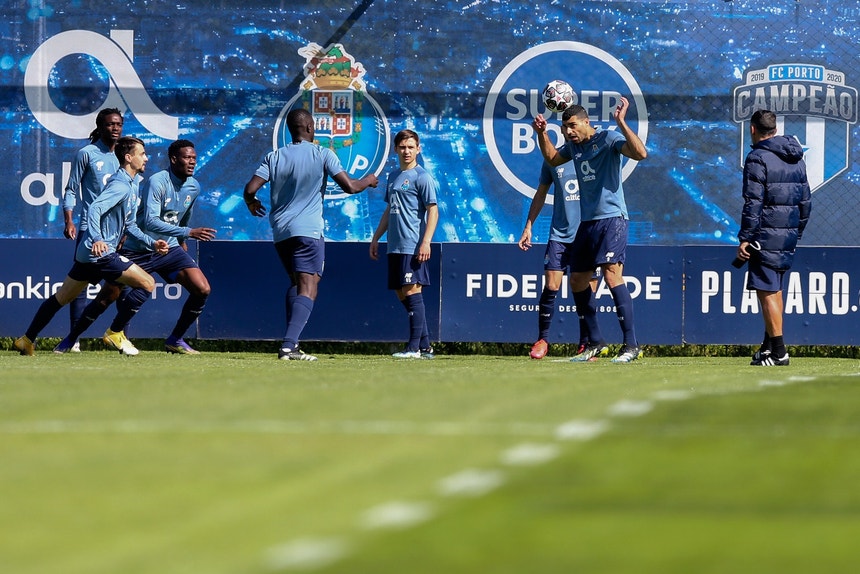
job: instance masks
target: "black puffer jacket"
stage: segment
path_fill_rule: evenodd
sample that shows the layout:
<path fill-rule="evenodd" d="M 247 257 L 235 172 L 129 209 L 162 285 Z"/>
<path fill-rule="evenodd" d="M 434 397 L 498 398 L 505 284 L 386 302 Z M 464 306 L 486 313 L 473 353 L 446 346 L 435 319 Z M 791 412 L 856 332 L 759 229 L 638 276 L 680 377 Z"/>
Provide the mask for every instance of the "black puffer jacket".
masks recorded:
<path fill-rule="evenodd" d="M 761 259 L 765 266 L 781 270 L 789 269 L 792 265 L 797 242 L 801 238 L 811 212 L 811 193 L 803 157 L 803 150 L 797 139 L 791 136 L 773 136 L 754 145 L 745 162 L 743 191 L 744 203 L 738 240 L 750 242 L 758 241 L 761 246 Z"/>

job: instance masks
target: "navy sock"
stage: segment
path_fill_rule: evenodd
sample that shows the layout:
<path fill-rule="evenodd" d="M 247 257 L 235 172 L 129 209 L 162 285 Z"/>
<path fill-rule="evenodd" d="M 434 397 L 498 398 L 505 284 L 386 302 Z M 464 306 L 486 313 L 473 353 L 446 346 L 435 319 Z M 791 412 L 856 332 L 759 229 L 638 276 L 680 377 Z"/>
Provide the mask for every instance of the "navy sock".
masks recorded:
<path fill-rule="evenodd" d="M 596 344 L 603 344 L 604 340 L 597 321 L 596 308 L 594 294 L 590 286 L 582 291 L 573 293 L 574 302 L 575 302 L 579 319 L 586 324 L 591 343 Z"/>
<path fill-rule="evenodd" d="M 416 293 L 405 297 L 404 300 L 409 317 L 410 327 L 410 335 L 407 350 L 411 351 L 415 351 L 419 350 L 422 336 L 426 328 L 426 313 L 422 293 Z"/>
<path fill-rule="evenodd" d="M 554 310 L 554 304 L 558 291 L 549 289 L 545 287 L 542 292 L 539 303 L 539 313 L 538 320 L 539 332 L 538 339 L 549 340 L 549 336 Z"/>
<path fill-rule="evenodd" d="M 152 293 L 142 288 L 133 288 L 126 291 L 124 295 L 117 302 L 117 314 L 110 327 L 110 330 L 116 332 L 125 331 L 129 323 L 142 306 L 150 297 Z"/>
<path fill-rule="evenodd" d="M 74 324 L 67 337 L 68 339 L 76 341 L 109 306 L 112 301 L 106 301 L 96 298 L 85 307 L 79 319 Z"/>
<path fill-rule="evenodd" d="M 41 331 L 51 320 L 54 316 L 62 307 L 55 295 L 52 295 L 40 305 L 25 334 L 31 342 L 35 342 L 36 338 Z"/>
<path fill-rule="evenodd" d="M 623 333 L 624 344 L 630 346 L 638 346 L 635 334 L 634 323 L 633 302 L 626 284 L 622 284 L 610 289 L 616 308 L 616 311 L 620 326 Z"/>
<path fill-rule="evenodd" d="M 772 356 L 776 358 L 780 358 L 784 357 L 787 353 L 784 343 L 783 336 L 775 336 L 770 339 L 770 343 L 772 352 Z"/>
<path fill-rule="evenodd" d="M 765 330 L 762 345 L 761 343 L 760 350 L 762 353 L 767 352 L 772 352 L 772 340 Z"/>
<path fill-rule="evenodd" d="M 74 327 L 75 323 L 81 318 L 89 302 L 86 295 L 87 288 L 85 287 L 77 297 L 71 301 L 69 305 L 70 323 L 70 327 Z"/>
<path fill-rule="evenodd" d="M 298 349 L 298 342 L 302 332 L 306 324 L 309 319 L 314 306 L 314 301 L 307 296 L 297 295 L 293 300 L 288 315 L 290 317 L 282 344 L 282 348 L 287 348 L 293 350 Z"/>
<path fill-rule="evenodd" d="M 190 295 L 184 305 L 179 318 L 170 336 L 173 339 L 181 339 L 190 326 L 197 320 L 205 306 L 207 300 L 207 296 L 200 296 Z"/>
<path fill-rule="evenodd" d="M 289 325 L 293 305 L 295 300 L 298 295 L 298 286 L 294 284 L 288 289 L 285 298 L 286 320 L 286 324 Z"/>
<path fill-rule="evenodd" d="M 589 330 L 587 322 L 583 318 L 579 318 L 579 322 L 580 336 L 579 341 L 580 345 L 588 345 L 591 341 L 589 334 Z"/>

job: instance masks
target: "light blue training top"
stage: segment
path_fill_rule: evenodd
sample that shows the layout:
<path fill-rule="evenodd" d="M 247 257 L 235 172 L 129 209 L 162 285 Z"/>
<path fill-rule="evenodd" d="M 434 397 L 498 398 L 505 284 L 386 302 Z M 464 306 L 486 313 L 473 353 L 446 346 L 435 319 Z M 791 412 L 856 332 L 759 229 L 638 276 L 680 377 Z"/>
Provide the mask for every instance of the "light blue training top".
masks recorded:
<path fill-rule="evenodd" d="M 81 198 L 80 207 L 78 211 L 79 231 L 83 232 L 87 225 L 87 211 L 91 203 L 102 191 L 107 181 L 120 167 L 118 157 L 100 139 L 96 142 L 85 146 L 76 153 L 64 192 L 63 201 L 63 211 L 75 211 L 79 190 Z"/>
<path fill-rule="evenodd" d="M 93 263 L 100 259 L 90 252 L 95 241 L 104 241 L 110 248 L 105 255 L 116 251 L 119 241 L 125 232 L 151 248 L 155 241 L 141 231 L 135 221 L 139 202 L 138 193 L 139 177 L 133 178 L 121 167 L 109 180 L 100 195 L 93 200 L 88 211 L 88 225 L 82 240 L 78 245 L 75 258 L 80 263 Z"/>
<path fill-rule="evenodd" d="M 255 174 L 270 183 L 271 203 L 269 217 L 273 232 L 273 241 L 277 242 L 296 236 L 319 238 L 323 237 L 324 226 L 323 213 L 323 197 L 328 177 L 333 177 L 344 170 L 338 157 L 332 150 L 307 141 L 296 143 L 290 143 L 266 155 Z"/>
<path fill-rule="evenodd" d="M 554 168 L 544 161 L 541 169 L 539 183 L 545 185 L 552 184 L 553 202 L 553 208 L 549 240 L 565 243 L 569 243 L 573 241 L 577 230 L 580 218 L 580 196 L 577 183 L 577 176 L 574 164 L 570 161 Z"/>
<path fill-rule="evenodd" d="M 426 229 L 425 215 L 427 206 L 437 204 L 437 181 L 421 166 L 419 165 L 411 169 L 405 170 L 396 169 L 389 174 L 386 190 L 385 200 L 389 205 L 389 216 L 387 236 L 387 253 L 415 254 Z"/>
<path fill-rule="evenodd" d="M 141 194 L 141 204 L 136 217 L 137 226 L 145 233 L 154 239 L 165 239 L 170 248 L 177 247 L 189 237 L 191 230 L 187 225 L 191 217 L 193 206 L 201 191 L 199 182 L 194 177 L 188 177 L 184 182 L 168 169 L 156 173 L 143 184 Z M 124 249 L 135 251 L 148 251 L 152 248 L 130 235 L 124 244 Z"/>
<path fill-rule="evenodd" d="M 572 159 L 576 169 L 579 184 L 581 217 L 581 221 L 590 221 L 620 216 L 629 220 L 623 191 L 621 177 L 621 149 L 627 141 L 622 134 L 613 130 L 598 130 L 588 141 L 581 144 L 567 142 L 560 152 L 561 156 L 566 159 Z"/>

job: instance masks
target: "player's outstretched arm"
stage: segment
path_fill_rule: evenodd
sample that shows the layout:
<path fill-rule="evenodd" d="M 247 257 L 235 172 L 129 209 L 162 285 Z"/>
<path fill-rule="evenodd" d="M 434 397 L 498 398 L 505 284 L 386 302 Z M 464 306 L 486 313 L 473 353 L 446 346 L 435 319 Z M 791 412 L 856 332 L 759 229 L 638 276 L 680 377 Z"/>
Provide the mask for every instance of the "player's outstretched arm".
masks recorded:
<path fill-rule="evenodd" d="M 551 143 L 547 131 L 548 121 L 539 113 L 532 122 L 532 126 L 536 134 L 539 147 L 542 154 L 546 162 L 553 166 L 560 165 L 566 161 L 560 155 L 555 147 Z"/>
<path fill-rule="evenodd" d="M 346 171 L 341 171 L 332 178 L 339 187 L 347 194 L 354 194 L 359 193 L 370 187 L 376 188 L 378 184 L 378 177 L 372 173 L 365 176 L 359 179 L 354 179 L 348 176 Z"/>
<path fill-rule="evenodd" d="M 647 150 L 638 135 L 630 128 L 626 122 L 626 114 L 629 107 L 629 102 L 625 97 L 621 97 L 620 102 L 616 107 L 613 115 L 619 130 L 627 141 L 621 149 L 622 155 L 637 161 L 644 160 L 647 156 Z"/>

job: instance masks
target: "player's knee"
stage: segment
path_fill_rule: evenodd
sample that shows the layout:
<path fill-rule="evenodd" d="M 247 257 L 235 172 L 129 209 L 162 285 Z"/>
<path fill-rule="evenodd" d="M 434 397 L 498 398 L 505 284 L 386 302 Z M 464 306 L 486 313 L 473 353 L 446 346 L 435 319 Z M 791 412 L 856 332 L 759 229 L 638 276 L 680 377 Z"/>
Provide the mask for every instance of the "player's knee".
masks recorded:
<path fill-rule="evenodd" d="M 150 293 L 154 292 L 155 286 L 155 278 L 147 274 L 142 278 L 140 287 Z"/>

